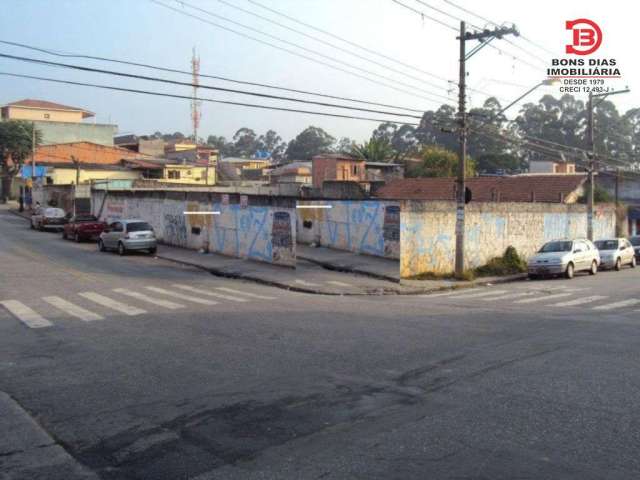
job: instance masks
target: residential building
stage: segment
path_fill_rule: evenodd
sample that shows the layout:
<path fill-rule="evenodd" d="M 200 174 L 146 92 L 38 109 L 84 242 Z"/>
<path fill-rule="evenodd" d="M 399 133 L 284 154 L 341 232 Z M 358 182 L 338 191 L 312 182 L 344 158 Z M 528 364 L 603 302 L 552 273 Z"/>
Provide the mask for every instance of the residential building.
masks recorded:
<path fill-rule="evenodd" d="M 214 148 L 199 145 L 197 146 L 193 144 L 174 144 L 165 146 L 165 158 L 171 160 L 175 163 L 181 163 L 194 164 L 204 166 L 208 165 L 215 167 L 218 161 L 218 150 Z"/>
<path fill-rule="evenodd" d="M 111 146 L 113 145 L 113 137 L 117 130 L 117 125 L 101 124 L 84 122 L 84 120 L 96 116 L 93 112 L 80 108 L 68 106 L 48 101 L 29 99 L 25 99 L 4 105 L 0 110 L 2 120 L 22 120 L 32 122 L 41 134 L 41 145 L 86 141 L 97 144 Z"/>
<path fill-rule="evenodd" d="M 270 159 L 252 158 L 226 157 L 219 161 L 219 169 L 226 179 L 231 180 L 240 180 L 249 177 L 255 179 L 257 172 L 261 178 L 264 170 L 272 165 Z M 249 172 L 253 170 L 255 172 Z"/>
<path fill-rule="evenodd" d="M 174 163 L 169 159 L 132 159 L 124 160 L 124 164 L 131 169 L 142 173 L 142 178 L 159 181 L 165 183 L 188 184 L 206 186 L 212 186 L 216 184 L 216 172 L 215 165 L 200 165 L 181 163 Z"/>
<path fill-rule="evenodd" d="M 312 162 L 293 162 L 291 163 L 282 165 L 272 170 L 269 174 L 271 184 L 289 184 L 312 185 Z"/>
<path fill-rule="evenodd" d="M 315 156 L 312 158 L 312 165 L 313 187 L 321 190 L 324 181 L 339 181 L 364 182 L 367 180 L 366 175 L 365 160 L 356 158 L 341 154 L 324 154 Z"/>
<path fill-rule="evenodd" d="M 146 136 L 139 136 L 132 134 L 114 136 L 114 144 L 119 147 L 129 149 L 131 151 L 158 158 L 164 156 L 166 146 L 167 142 L 161 138 L 157 138 Z"/>
<path fill-rule="evenodd" d="M 401 164 L 384 162 L 373 162 L 365 161 L 366 177 L 367 181 L 377 181 L 388 182 L 395 179 L 404 178 L 404 168 Z"/>
<path fill-rule="evenodd" d="M 576 167 L 575 163 L 560 160 L 556 161 L 552 160 L 543 160 L 531 159 L 529 162 L 529 173 L 534 174 L 572 174 L 576 173 Z"/>

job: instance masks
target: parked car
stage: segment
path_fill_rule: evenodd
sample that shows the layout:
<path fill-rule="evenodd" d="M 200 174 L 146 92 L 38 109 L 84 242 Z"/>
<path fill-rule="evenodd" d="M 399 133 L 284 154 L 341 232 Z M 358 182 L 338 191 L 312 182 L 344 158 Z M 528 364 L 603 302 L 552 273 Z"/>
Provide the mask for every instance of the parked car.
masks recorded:
<path fill-rule="evenodd" d="M 631 236 L 629 240 L 634 249 L 636 260 L 640 260 L 640 236 Z"/>
<path fill-rule="evenodd" d="M 596 275 L 600 261 L 600 256 L 598 250 L 591 241 L 584 239 L 577 239 L 573 240 L 558 240 L 545 243 L 539 251 L 528 260 L 528 275 L 531 279 L 547 275 L 565 275 L 567 279 L 573 278 L 575 272 L 582 271 L 587 271 L 592 275 Z"/>
<path fill-rule="evenodd" d="M 125 255 L 127 251 L 140 250 L 147 250 L 153 255 L 157 250 L 157 243 L 153 229 L 148 223 L 143 220 L 135 219 L 129 219 L 125 220 L 119 220 L 108 225 L 99 236 L 98 245 L 100 251 L 113 250 L 117 250 L 120 255 Z"/>
<path fill-rule="evenodd" d="M 55 230 L 57 231 L 62 230 L 67 220 L 63 209 L 52 207 L 41 207 L 31 216 L 31 228 L 41 230 L 39 231 L 48 230 Z"/>
<path fill-rule="evenodd" d="M 612 239 L 605 239 L 596 241 L 595 246 L 599 250 L 601 261 L 600 265 L 604 268 L 613 268 L 619 271 L 623 265 L 628 265 L 632 268 L 635 268 L 636 264 L 636 258 L 634 248 L 628 240 L 623 238 L 614 238 Z"/>
<path fill-rule="evenodd" d="M 62 237 L 65 239 L 72 239 L 78 242 L 85 240 L 96 240 L 106 227 L 106 223 L 98 220 L 95 216 L 86 214 L 80 214 L 71 217 L 68 222 L 64 225 Z"/>

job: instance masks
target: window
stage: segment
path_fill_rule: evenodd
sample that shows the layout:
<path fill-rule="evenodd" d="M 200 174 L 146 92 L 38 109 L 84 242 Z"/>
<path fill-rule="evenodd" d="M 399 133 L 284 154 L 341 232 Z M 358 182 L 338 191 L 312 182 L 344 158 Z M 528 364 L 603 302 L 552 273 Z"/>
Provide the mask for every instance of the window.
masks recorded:
<path fill-rule="evenodd" d="M 168 178 L 171 179 L 180 179 L 180 171 L 178 170 L 169 170 L 168 173 Z"/>
<path fill-rule="evenodd" d="M 353 168 L 353 174 L 355 177 L 358 173 L 358 167 L 354 165 Z"/>
<path fill-rule="evenodd" d="M 121 222 L 114 222 L 112 225 L 112 230 L 115 232 L 122 232 L 123 230 L 123 226 Z"/>
<path fill-rule="evenodd" d="M 127 232 L 149 231 L 153 230 L 151 226 L 146 222 L 135 222 L 127 224 Z"/>
<path fill-rule="evenodd" d="M 45 120 L 46 119 L 50 119 L 50 114 L 46 113 L 44 115 Z"/>

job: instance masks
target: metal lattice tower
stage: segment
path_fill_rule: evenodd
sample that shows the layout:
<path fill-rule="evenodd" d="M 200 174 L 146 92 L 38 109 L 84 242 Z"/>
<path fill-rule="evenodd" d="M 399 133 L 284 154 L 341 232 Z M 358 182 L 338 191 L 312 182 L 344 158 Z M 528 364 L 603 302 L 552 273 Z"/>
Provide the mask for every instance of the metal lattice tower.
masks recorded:
<path fill-rule="evenodd" d="M 197 100 L 198 94 L 200 64 L 200 60 L 196 53 L 195 46 L 193 50 L 191 63 L 192 67 L 192 72 L 193 94 L 191 104 L 191 115 L 193 131 L 194 141 L 197 145 L 198 141 L 198 137 L 197 134 L 200 123 L 201 115 L 201 102 Z"/>

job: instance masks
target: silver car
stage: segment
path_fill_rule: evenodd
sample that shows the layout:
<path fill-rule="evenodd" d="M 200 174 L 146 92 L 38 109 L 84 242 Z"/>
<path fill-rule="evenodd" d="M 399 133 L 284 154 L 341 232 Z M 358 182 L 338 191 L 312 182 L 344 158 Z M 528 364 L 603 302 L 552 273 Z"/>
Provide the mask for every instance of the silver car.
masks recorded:
<path fill-rule="evenodd" d="M 536 278 L 540 276 L 551 275 L 563 275 L 567 278 L 573 278 L 575 272 L 580 271 L 587 271 L 592 275 L 596 275 L 600 261 L 600 256 L 598 250 L 591 241 L 584 239 L 577 239 L 573 240 L 558 240 L 545 243 L 541 249 L 533 256 L 528 261 L 528 274 L 529 278 Z"/>
<path fill-rule="evenodd" d="M 46 230 L 54 230 L 58 231 L 63 230 L 65 224 L 67 220 L 64 210 L 59 208 L 49 207 L 44 208 L 39 207 L 31 217 L 31 228 L 36 229 L 41 231 Z"/>
<path fill-rule="evenodd" d="M 129 219 L 125 220 L 119 220 L 110 224 L 100 235 L 98 242 L 99 251 L 113 250 L 117 250 L 120 255 L 125 255 L 127 251 L 140 250 L 147 250 L 152 254 L 156 253 L 157 249 L 157 242 L 153 229 L 148 223 L 143 220 L 135 219 Z"/>
<path fill-rule="evenodd" d="M 636 258 L 633 246 L 631 244 L 626 238 L 614 238 L 612 239 L 605 239 L 596 241 L 595 244 L 599 251 L 601 260 L 601 266 L 605 268 L 612 268 L 619 271 L 623 265 L 628 265 L 633 269 L 636 265 Z"/>

